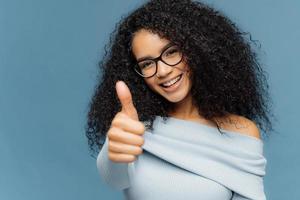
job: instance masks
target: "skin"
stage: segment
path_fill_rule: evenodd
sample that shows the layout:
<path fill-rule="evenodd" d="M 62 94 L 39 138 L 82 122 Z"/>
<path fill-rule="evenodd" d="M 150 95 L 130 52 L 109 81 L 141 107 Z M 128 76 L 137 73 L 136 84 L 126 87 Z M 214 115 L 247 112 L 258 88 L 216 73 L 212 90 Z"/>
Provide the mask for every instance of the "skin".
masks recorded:
<path fill-rule="evenodd" d="M 155 92 L 159 94 L 165 98 L 169 101 L 174 103 L 174 109 L 169 112 L 170 116 L 182 119 L 201 122 L 211 126 L 214 126 L 212 122 L 206 120 L 198 113 L 197 108 L 192 105 L 192 99 L 190 91 L 192 84 L 190 78 L 191 72 L 189 67 L 184 59 L 180 63 L 173 67 L 166 64 L 159 60 L 157 64 L 158 66 L 157 73 L 155 76 L 148 78 L 144 78 L 146 84 Z M 150 32 L 144 29 L 142 29 L 136 32 L 132 42 L 132 51 L 135 56 L 137 60 L 141 58 L 146 56 L 150 56 L 154 58 L 158 57 L 161 53 L 161 49 L 171 41 L 160 37 L 156 34 Z M 168 80 L 170 80 L 181 74 L 184 70 L 188 70 L 184 73 L 183 77 L 182 82 L 179 88 L 174 92 L 169 93 L 163 90 L 159 84 Z"/>
<path fill-rule="evenodd" d="M 109 144 L 108 145 L 108 153 L 109 159 L 115 162 L 129 163 L 134 161 L 138 155 L 142 154 L 143 151 L 142 146 L 144 143 L 143 135 L 145 130 L 145 127 L 143 123 L 139 121 L 138 114 L 132 101 L 132 97 L 129 89 L 123 81 L 118 81 L 116 84 L 116 91 L 122 106 L 121 111 L 117 113 L 112 121 L 111 127 L 108 131 Z M 181 119 L 198 122 L 209 126 L 216 127 L 213 123 L 203 118 L 198 112 L 196 107 L 192 105 L 192 99 L 190 91 L 192 84 L 190 77 L 191 72 L 184 59 L 179 64 L 174 67 L 166 65 L 166 64 L 158 60 L 158 70 L 156 75 L 149 78 L 144 78 L 146 84 L 155 92 L 159 94 L 174 104 L 174 108 L 170 112 L 170 116 Z M 135 33 L 132 42 L 132 49 L 134 56 L 138 59 L 145 56 L 150 56 L 154 58 L 158 57 L 161 53 L 161 49 L 171 41 L 161 38 L 156 34 L 150 32 L 144 29 L 142 29 Z M 235 115 L 230 115 L 225 119 L 219 119 L 221 128 L 226 130 L 238 132 L 242 134 L 246 134 L 259 139 L 260 135 L 259 131 L 254 122 L 244 117 Z M 170 80 L 184 72 L 183 79 L 180 86 L 176 91 L 169 93 L 163 90 L 159 84 L 168 80 Z M 227 123 L 230 121 L 233 121 L 237 123 Z"/>
<path fill-rule="evenodd" d="M 144 78 L 147 85 L 155 92 L 159 94 L 171 102 L 182 105 L 190 102 L 189 93 L 192 84 L 189 78 L 190 76 L 190 71 L 184 72 L 183 81 L 180 88 L 177 91 L 169 93 L 163 90 L 159 84 L 168 80 L 170 80 L 183 73 L 183 70 L 189 70 L 189 68 L 184 60 L 180 62 L 180 63 L 173 67 L 166 64 L 161 61 L 157 63 L 158 67 L 156 75 L 149 78 Z M 161 49 L 171 42 L 166 39 L 162 39 L 157 35 L 149 32 L 146 30 L 142 29 L 136 33 L 132 41 L 132 51 L 136 58 L 137 59 L 141 58 L 145 56 L 149 56 L 153 58 L 158 57 L 161 53 Z"/>

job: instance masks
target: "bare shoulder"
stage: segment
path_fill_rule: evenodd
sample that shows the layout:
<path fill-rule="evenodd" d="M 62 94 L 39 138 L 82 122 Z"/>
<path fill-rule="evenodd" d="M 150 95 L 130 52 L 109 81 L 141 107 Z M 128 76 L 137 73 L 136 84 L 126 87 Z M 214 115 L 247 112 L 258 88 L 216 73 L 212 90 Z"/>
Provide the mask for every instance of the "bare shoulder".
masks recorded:
<path fill-rule="evenodd" d="M 251 120 L 245 117 L 237 115 L 233 115 L 232 113 L 226 121 L 221 123 L 221 127 L 227 130 L 238 132 L 243 134 L 258 138 L 259 139 L 261 138 L 259 129 L 255 123 Z"/>

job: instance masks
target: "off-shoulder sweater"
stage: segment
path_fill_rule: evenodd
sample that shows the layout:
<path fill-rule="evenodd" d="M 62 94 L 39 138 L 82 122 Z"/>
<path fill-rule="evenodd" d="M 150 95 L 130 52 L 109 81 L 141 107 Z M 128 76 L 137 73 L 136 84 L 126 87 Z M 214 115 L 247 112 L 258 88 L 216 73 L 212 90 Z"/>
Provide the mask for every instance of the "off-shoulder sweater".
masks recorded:
<path fill-rule="evenodd" d="M 266 199 L 263 181 L 267 161 L 263 154 L 263 141 L 258 138 L 237 132 L 220 129 L 226 134 L 221 134 L 217 128 L 196 122 L 169 117 L 165 123 L 162 117 L 157 116 L 153 125 L 153 131 L 145 131 L 144 136 L 143 153 L 137 156 L 136 160 L 130 163 L 120 163 L 109 160 L 108 155 L 108 140 L 107 136 L 103 146 L 97 157 L 97 167 L 100 175 L 105 182 L 111 186 L 123 192 L 125 199 L 130 200 L 239 200 L 245 199 L 262 200 Z"/>

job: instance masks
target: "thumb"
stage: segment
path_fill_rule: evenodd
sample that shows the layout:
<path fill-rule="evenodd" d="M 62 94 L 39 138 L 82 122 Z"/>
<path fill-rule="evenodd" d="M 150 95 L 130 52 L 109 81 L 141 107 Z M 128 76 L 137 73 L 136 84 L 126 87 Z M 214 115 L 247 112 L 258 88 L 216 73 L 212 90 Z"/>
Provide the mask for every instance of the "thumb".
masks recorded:
<path fill-rule="evenodd" d="M 134 106 L 132 99 L 132 96 L 128 87 L 125 83 L 126 82 L 121 81 L 117 81 L 116 85 L 116 89 L 117 95 L 120 101 L 122 108 L 121 112 L 122 112 L 126 113 L 129 117 L 135 120 L 139 120 L 138 117 L 138 115 L 135 107 Z"/>

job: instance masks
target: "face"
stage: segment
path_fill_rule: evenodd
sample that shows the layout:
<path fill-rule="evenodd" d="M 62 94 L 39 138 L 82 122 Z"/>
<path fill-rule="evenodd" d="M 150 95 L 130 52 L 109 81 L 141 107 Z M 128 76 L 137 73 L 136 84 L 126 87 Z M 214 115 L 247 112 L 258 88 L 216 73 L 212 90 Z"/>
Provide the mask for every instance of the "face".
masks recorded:
<path fill-rule="evenodd" d="M 183 101 L 190 95 L 191 82 L 190 77 L 191 70 L 187 65 L 184 57 L 181 62 L 174 66 L 170 66 L 166 64 L 160 60 L 157 63 L 157 73 L 153 76 L 149 78 L 144 78 L 147 85 L 155 92 L 159 94 L 165 98 L 169 101 L 175 103 Z M 135 33 L 132 42 L 132 51 L 135 57 L 138 61 L 144 57 L 156 58 L 161 55 L 162 51 L 170 42 L 169 40 L 161 38 L 156 34 L 150 32 L 144 29 L 142 29 Z M 172 84 L 170 86 L 167 84 Z"/>

